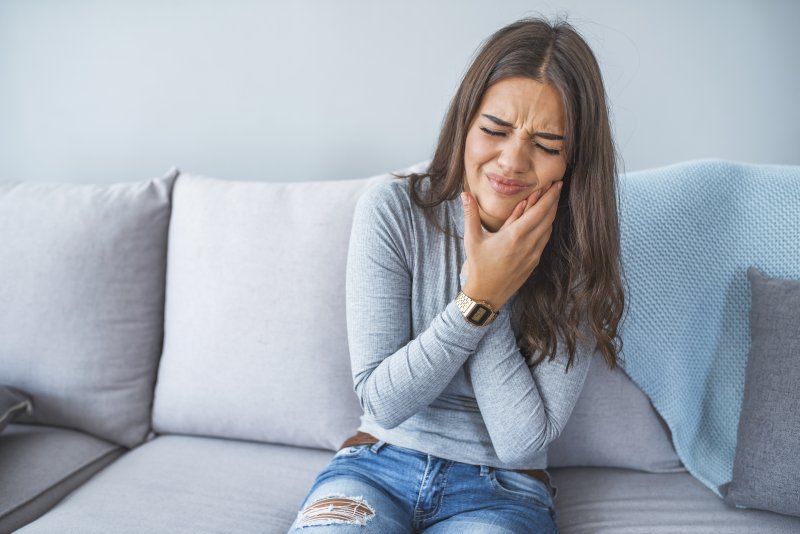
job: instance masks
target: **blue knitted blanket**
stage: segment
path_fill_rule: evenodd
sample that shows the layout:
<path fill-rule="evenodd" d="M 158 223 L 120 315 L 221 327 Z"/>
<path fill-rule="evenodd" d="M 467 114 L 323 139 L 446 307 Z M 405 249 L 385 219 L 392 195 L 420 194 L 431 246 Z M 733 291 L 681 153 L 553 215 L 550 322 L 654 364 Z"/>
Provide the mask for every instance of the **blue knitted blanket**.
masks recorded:
<path fill-rule="evenodd" d="M 744 385 L 745 366 L 750 345 L 749 324 L 750 290 L 745 270 L 754 265 L 767 277 L 800 278 L 800 166 L 752 165 L 716 160 L 700 160 L 624 175 L 620 179 L 621 239 L 627 312 L 621 330 L 623 342 L 622 365 L 629 377 L 645 392 L 672 432 L 673 445 L 689 473 L 720 497 L 719 486 L 731 480 Z"/>

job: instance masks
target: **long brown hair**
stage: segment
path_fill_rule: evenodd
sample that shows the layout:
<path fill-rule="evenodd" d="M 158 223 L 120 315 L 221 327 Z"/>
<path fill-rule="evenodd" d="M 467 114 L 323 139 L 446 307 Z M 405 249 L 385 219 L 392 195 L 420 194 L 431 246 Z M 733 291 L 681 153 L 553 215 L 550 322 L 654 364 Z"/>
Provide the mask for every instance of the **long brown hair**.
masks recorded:
<path fill-rule="evenodd" d="M 547 358 L 555 359 L 559 336 L 566 344 L 569 357 L 567 368 L 573 364 L 578 340 L 588 342 L 592 337 L 609 368 L 615 368 L 622 343 L 617 331 L 624 307 L 616 184 L 617 166 L 605 92 L 599 66 L 589 46 L 571 25 L 564 21 L 554 23 L 527 17 L 497 31 L 486 40 L 467 72 L 450 105 L 443 123 L 436 149 L 427 172 L 407 175 L 413 201 L 423 208 L 429 220 L 435 224 L 434 208 L 446 200 L 453 200 L 463 191 L 465 142 L 468 129 L 486 90 L 494 83 L 513 76 L 521 76 L 552 85 L 561 95 L 565 113 L 565 146 L 567 162 L 559 204 L 550 239 L 541 256 L 540 263 L 520 289 L 512 311 L 519 346 L 531 368 Z M 430 180 L 423 194 L 420 186 L 423 178 Z M 581 331 L 581 324 L 588 324 L 592 335 Z"/>

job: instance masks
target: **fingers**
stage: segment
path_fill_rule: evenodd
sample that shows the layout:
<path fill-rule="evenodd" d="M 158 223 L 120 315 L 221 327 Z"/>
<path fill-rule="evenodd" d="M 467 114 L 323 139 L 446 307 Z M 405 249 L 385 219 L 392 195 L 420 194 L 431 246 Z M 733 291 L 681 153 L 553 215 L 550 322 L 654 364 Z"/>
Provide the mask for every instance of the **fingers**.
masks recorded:
<path fill-rule="evenodd" d="M 521 222 L 530 227 L 536 226 L 545 218 L 550 211 L 554 211 L 557 207 L 562 185 L 561 181 L 551 183 L 547 190 L 540 194 L 540 196 L 532 205 L 529 196 L 528 203 L 528 207 L 519 218 Z"/>
<path fill-rule="evenodd" d="M 524 212 L 528 203 L 528 199 L 524 199 L 517 204 L 512 212 L 501 227 L 501 230 L 509 225 L 519 218 Z"/>
<path fill-rule="evenodd" d="M 546 191 L 540 189 L 535 191 L 527 198 L 528 202 L 527 205 L 529 209 L 534 206 Z M 552 183 L 551 186 L 552 188 Z"/>
<path fill-rule="evenodd" d="M 555 191 L 552 199 L 547 199 L 553 201 L 548 203 L 547 209 L 542 214 L 542 218 L 534 225 L 532 234 L 535 236 L 536 241 L 534 247 L 534 253 L 537 258 L 540 257 L 546 245 L 549 241 L 553 230 L 553 224 L 556 217 L 561 186 L 561 182 L 552 184 L 547 193 L 551 193 L 551 189 Z M 543 230 L 541 233 L 535 230 Z"/>
<path fill-rule="evenodd" d="M 478 211 L 477 204 L 473 196 L 468 192 L 462 192 L 461 196 L 464 207 L 464 238 L 466 242 L 470 242 L 480 236 L 482 232 L 481 226 L 480 215 Z"/>
<path fill-rule="evenodd" d="M 550 187 L 542 193 L 539 199 L 532 206 L 529 197 L 527 207 L 521 215 L 517 217 L 515 226 L 521 235 L 525 236 L 524 240 L 534 253 L 538 257 L 548 240 L 557 212 L 561 186 L 561 181 L 552 183 Z"/>
<path fill-rule="evenodd" d="M 555 198 L 557 199 L 559 195 L 560 189 L 563 185 L 563 181 L 559 180 L 550 184 L 546 190 L 539 189 L 531 194 L 528 198 L 528 210 L 538 203 L 541 198 L 549 193 L 555 193 Z"/>

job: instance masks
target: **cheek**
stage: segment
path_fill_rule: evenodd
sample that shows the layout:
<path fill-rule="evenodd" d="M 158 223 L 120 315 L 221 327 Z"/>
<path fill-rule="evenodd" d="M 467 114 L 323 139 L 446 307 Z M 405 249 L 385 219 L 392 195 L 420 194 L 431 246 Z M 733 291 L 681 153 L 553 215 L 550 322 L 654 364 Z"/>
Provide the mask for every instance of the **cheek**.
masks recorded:
<path fill-rule="evenodd" d="M 470 132 L 467 137 L 465 148 L 465 166 L 468 168 L 477 166 L 481 165 L 491 159 L 493 150 L 491 142 L 480 135 Z"/>
<path fill-rule="evenodd" d="M 537 172 L 541 181 L 547 183 L 562 179 L 566 171 L 566 162 L 564 158 L 560 157 L 554 157 L 544 154 L 537 157 L 535 161 Z"/>
<path fill-rule="evenodd" d="M 479 180 L 477 178 L 477 168 L 480 164 L 480 151 L 478 147 L 478 140 L 471 130 L 467 136 L 465 143 L 464 154 L 465 188 L 474 193 L 477 189 Z"/>

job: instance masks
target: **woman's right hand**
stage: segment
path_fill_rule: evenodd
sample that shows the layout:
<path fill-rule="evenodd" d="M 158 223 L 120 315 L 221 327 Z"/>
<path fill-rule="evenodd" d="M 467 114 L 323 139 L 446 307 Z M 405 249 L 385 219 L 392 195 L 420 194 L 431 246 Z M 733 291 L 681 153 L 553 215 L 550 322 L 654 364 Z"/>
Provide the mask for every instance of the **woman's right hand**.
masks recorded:
<path fill-rule="evenodd" d="M 545 193 L 535 192 L 516 206 L 509 217 L 497 232 L 489 233 L 482 230 L 478 206 L 474 197 L 468 192 L 461 193 L 464 204 L 464 235 L 465 253 L 467 258 L 463 271 L 469 276 L 462 292 L 474 300 L 487 302 L 496 310 L 500 309 L 522 285 L 539 263 L 541 255 L 550 237 L 559 199 L 562 181 L 552 183 Z"/>

